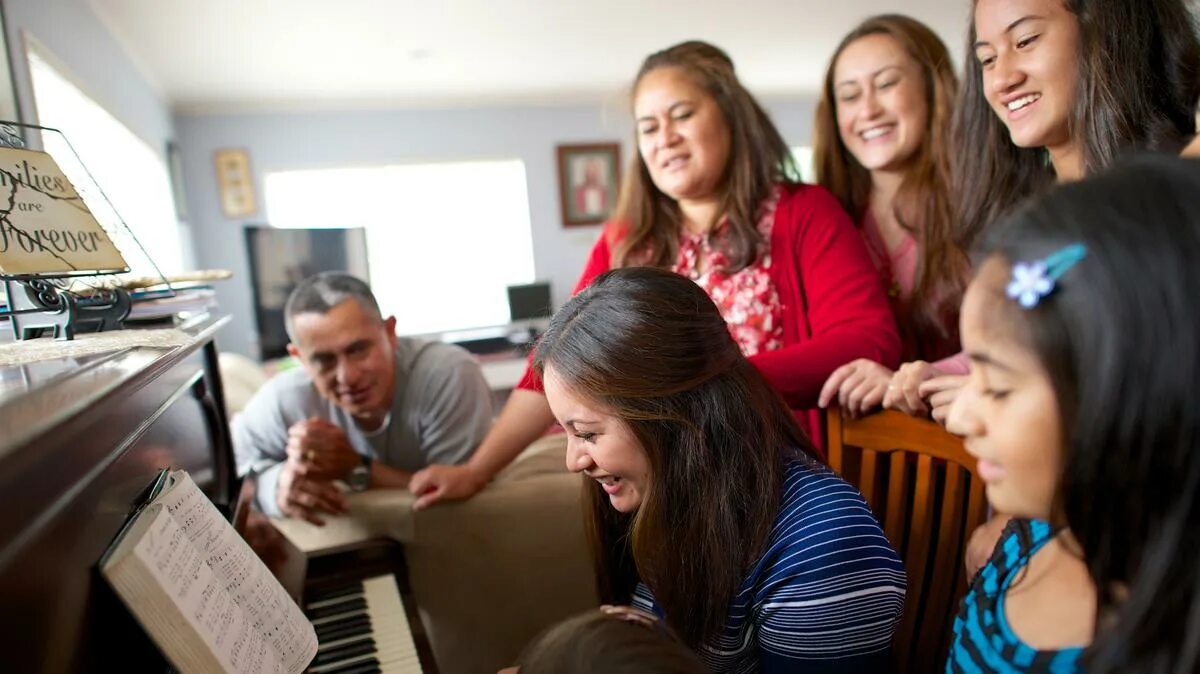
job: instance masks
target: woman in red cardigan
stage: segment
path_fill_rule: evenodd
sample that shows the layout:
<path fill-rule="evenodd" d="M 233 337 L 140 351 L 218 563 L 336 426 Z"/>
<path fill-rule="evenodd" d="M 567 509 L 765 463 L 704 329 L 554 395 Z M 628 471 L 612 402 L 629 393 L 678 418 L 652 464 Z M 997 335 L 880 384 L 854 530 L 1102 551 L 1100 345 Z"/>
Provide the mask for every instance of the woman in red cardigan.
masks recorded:
<path fill-rule="evenodd" d="M 640 265 L 668 268 L 697 282 L 717 304 L 742 350 L 789 403 L 810 435 L 820 444 L 820 417 L 813 408 L 824 380 L 841 365 L 863 357 L 895 368 L 900 356 L 900 342 L 890 308 L 864 244 L 839 203 L 824 188 L 789 183 L 786 177 L 791 162 L 789 149 L 763 109 L 738 82 L 731 59 L 717 47 L 701 42 L 686 42 L 648 56 L 635 80 L 633 100 L 638 156 L 624 180 L 616 216 L 596 242 L 575 291 L 609 268 Z M 420 509 L 442 499 L 471 497 L 552 423 L 553 418 L 537 377 L 528 371 L 472 458 L 462 466 L 432 466 L 415 474 L 410 484 Z"/>

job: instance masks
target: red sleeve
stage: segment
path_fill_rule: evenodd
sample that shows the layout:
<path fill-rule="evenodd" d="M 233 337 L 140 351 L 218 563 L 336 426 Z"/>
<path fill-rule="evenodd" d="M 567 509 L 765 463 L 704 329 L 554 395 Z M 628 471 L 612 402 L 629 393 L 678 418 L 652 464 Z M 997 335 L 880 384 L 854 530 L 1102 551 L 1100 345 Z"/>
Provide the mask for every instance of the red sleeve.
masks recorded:
<path fill-rule="evenodd" d="M 592 249 L 584 269 L 572 293 L 572 297 L 585 288 L 598 276 L 611 268 L 611 253 L 609 239 L 613 237 L 615 231 L 611 225 L 605 227 Z M 516 388 L 542 392 L 543 388 L 542 381 L 531 366 L 534 352 L 530 352 L 530 363 Z"/>
<path fill-rule="evenodd" d="M 775 225 L 788 237 L 774 237 L 774 245 L 789 245 L 791 250 L 776 258 L 794 259 L 799 287 L 781 293 L 799 300 L 795 320 L 807 321 L 809 335 L 778 349 L 754 355 L 750 360 L 795 409 L 814 408 L 821 388 L 828 377 L 838 367 L 859 358 L 867 358 L 895 369 L 900 360 L 901 344 L 890 307 L 861 237 L 842 208 L 826 190 L 813 187 L 802 187 Z"/>

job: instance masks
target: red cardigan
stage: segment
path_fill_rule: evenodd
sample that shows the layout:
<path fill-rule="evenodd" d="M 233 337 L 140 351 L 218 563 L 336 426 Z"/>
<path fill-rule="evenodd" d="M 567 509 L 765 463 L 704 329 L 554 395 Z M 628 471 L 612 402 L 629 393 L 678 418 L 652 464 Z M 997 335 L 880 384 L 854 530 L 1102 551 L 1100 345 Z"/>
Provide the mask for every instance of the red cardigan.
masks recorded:
<path fill-rule="evenodd" d="M 824 382 L 837 367 L 859 358 L 871 359 L 894 369 L 900 362 L 901 344 L 891 310 L 863 240 L 836 199 L 822 187 L 799 184 L 784 187 L 777 209 L 770 244 L 772 263 L 769 272 L 783 305 L 784 346 L 749 358 L 794 410 L 804 410 L 797 417 L 818 447 L 824 445 L 820 413 L 813 408 Z M 578 293 L 597 276 L 611 268 L 611 241 L 616 230 L 610 222 L 595 244 L 574 292 Z M 528 368 L 517 388 L 542 392 L 542 383 L 533 370 Z"/>

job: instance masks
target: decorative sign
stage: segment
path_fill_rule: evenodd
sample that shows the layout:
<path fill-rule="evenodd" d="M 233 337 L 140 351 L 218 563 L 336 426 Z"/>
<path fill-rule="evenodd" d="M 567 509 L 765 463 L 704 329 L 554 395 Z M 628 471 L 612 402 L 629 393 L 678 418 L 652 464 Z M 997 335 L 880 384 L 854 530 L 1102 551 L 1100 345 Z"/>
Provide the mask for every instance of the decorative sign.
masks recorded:
<path fill-rule="evenodd" d="M 52 157 L 44 152 L 0 146 L 0 275 L 50 275 L 81 272 L 121 272 L 127 269 L 126 263 L 107 233 L 92 214 L 69 180 L 65 177 Z"/>

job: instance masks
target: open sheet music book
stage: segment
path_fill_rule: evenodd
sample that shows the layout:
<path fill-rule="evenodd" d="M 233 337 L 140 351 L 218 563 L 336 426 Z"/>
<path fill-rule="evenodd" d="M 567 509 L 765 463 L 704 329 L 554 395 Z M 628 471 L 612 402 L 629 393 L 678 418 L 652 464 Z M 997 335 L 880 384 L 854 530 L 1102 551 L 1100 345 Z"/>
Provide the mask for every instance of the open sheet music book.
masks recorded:
<path fill-rule="evenodd" d="M 317 651 L 317 639 L 312 625 L 267 568 L 183 470 L 165 475 L 135 514 L 100 563 L 102 573 L 167 658 L 181 672 L 303 672 Z"/>

